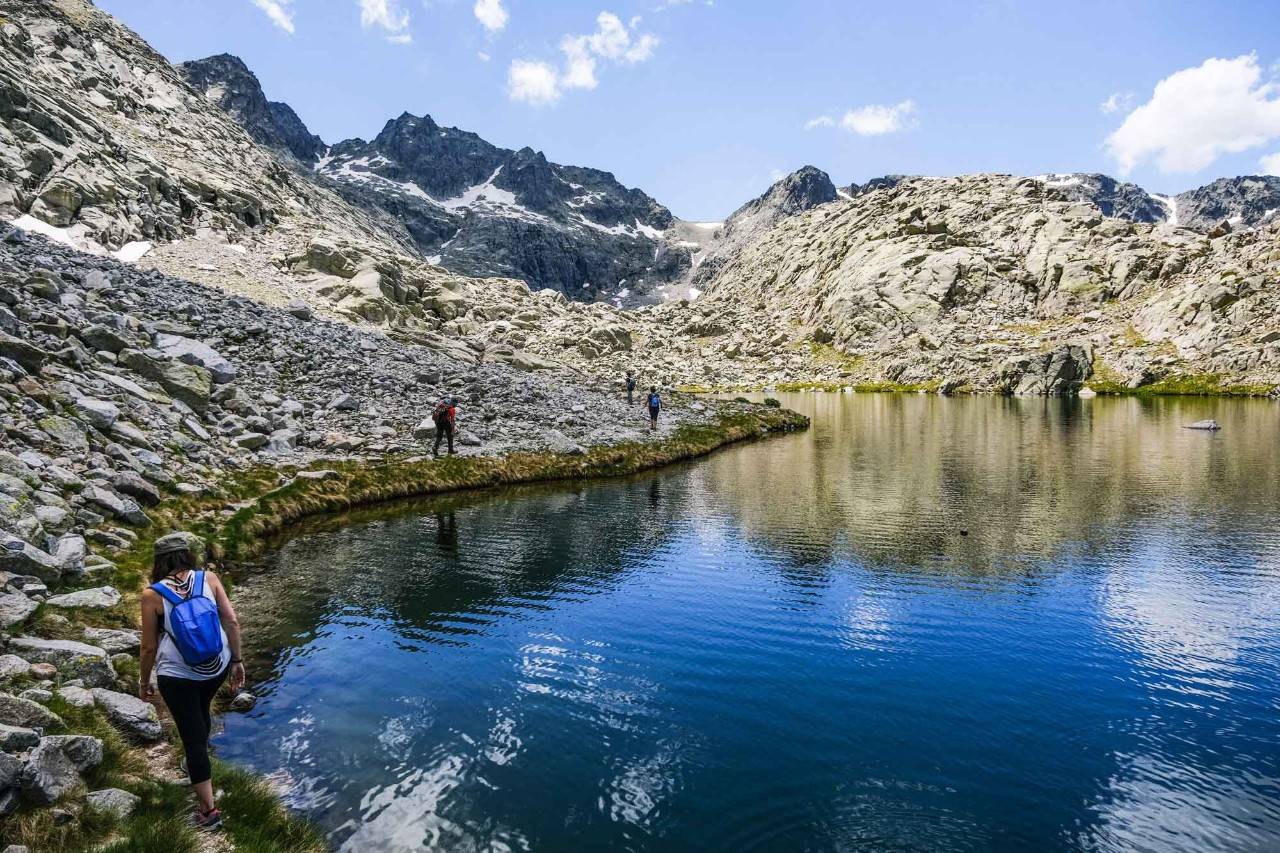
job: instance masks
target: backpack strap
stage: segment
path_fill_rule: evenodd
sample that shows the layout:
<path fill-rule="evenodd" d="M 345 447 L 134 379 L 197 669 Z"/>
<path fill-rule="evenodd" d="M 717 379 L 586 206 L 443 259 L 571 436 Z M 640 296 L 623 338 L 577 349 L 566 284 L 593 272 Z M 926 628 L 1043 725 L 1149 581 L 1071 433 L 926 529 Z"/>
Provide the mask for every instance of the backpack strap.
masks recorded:
<path fill-rule="evenodd" d="M 151 585 L 151 589 L 155 591 L 171 604 L 175 606 L 181 604 L 184 599 L 162 582 L 158 582 Z"/>
<path fill-rule="evenodd" d="M 191 597 L 196 598 L 203 596 L 204 586 L 204 578 L 205 572 L 199 570 L 194 572 Z"/>

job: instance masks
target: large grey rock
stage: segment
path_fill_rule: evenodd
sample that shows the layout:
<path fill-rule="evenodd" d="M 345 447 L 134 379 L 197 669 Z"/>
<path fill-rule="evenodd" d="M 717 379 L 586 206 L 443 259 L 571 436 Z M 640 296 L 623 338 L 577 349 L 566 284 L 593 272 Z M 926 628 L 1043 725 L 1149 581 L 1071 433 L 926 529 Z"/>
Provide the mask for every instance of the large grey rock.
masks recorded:
<path fill-rule="evenodd" d="M 89 708 L 95 706 L 95 701 L 91 691 L 86 688 L 74 686 L 59 687 L 56 695 L 69 705 L 79 708 Z"/>
<path fill-rule="evenodd" d="M 1019 357 L 1006 362 L 1001 371 L 1001 385 L 1005 392 L 1017 396 L 1075 396 L 1092 373 L 1092 354 L 1088 348 L 1080 346 L 1063 346 L 1051 352 Z"/>
<path fill-rule="evenodd" d="M 64 679 L 81 678 L 88 687 L 101 687 L 114 683 L 116 675 L 106 651 L 101 648 L 74 641 L 26 637 L 17 637 L 10 640 L 10 651 L 34 663 L 48 663 L 55 666 Z"/>
<path fill-rule="evenodd" d="M 585 451 L 582 446 L 557 430 L 547 430 L 544 434 L 544 441 L 551 452 L 558 454 L 577 456 L 583 455 Z"/>
<path fill-rule="evenodd" d="M 0 532 L 0 566 L 0 570 L 16 574 L 35 576 L 46 582 L 55 582 L 62 576 L 62 567 L 56 558 L 11 534 Z"/>
<path fill-rule="evenodd" d="M 85 564 L 88 553 L 87 544 L 83 536 L 75 534 L 68 534 L 59 538 L 55 546 L 53 556 L 60 564 L 64 574 L 73 577 L 79 577 L 85 573 Z"/>
<path fill-rule="evenodd" d="M 102 432 L 108 432 L 120 416 L 120 410 L 116 405 L 107 401 L 85 397 L 75 401 L 74 408 L 80 418 Z"/>
<path fill-rule="evenodd" d="M 118 590 L 110 586 L 104 586 L 96 588 L 80 590 L 50 597 L 46 603 L 51 606 L 65 608 L 108 609 L 120 603 L 122 597 Z"/>
<path fill-rule="evenodd" d="M 211 347 L 200 341 L 176 335 L 161 334 L 156 337 L 155 345 L 166 357 L 202 367 L 209 371 L 215 384 L 223 384 L 233 381 L 237 375 L 237 368 L 227 359 Z"/>
<path fill-rule="evenodd" d="M 161 502 L 162 495 L 159 489 L 153 484 L 140 475 L 132 471 L 120 471 L 112 478 L 112 486 L 117 492 L 131 497 L 148 506 L 153 506 Z"/>
<path fill-rule="evenodd" d="M 20 593 L 0 593 L 0 628 L 8 628 L 24 621 L 39 607 L 37 602 Z"/>
<path fill-rule="evenodd" d="M 111 515 L 133 525 L 144 526 L 150 524 L 150 519 L 142 509 L 138 503 L 131 498 L 125 497 L 109 489 L 94 485 L 86 486 L 82 494 L 86 500 L 105 510 Z"/>
<path fill-rule="evenodd" d="M 110 654 L 138 652 L 140 645 L 140 632 L 133 630 L 121 630 L 89 627 L 84 630 L 84 638 L 88 643 L 101 647 Z"/>
<path fill-rule="evenodd" d="M 39 804 L 49 805 L 81 784 L 80 773 L 101 763 L 103 753 L 101 740 L 86 736 L 54 736 L 44 738 L 30 754 L 23 775 L 23 787 L 29 797 Z"/>
<path fill-rule="evenodd" d="M 134 739 L 146 742 L 153 742 L 162 738 L 162 729 L 155 707 L 136 697 L 106 689 L 98 688 L 92 691 L 97 705 L 103 709 L 110 722 Z"/>
<path fill-rule="evenodd" d="M 3 751 L 0 755 L 0 791 L 21 785 L 25 765 L 25 761 Z M 36 745 L 39 741 L 38 735 L 36 736 Z"/>
<path fill-rule="evenodd" d="M 4 654 L 0 656 L 0 681 L 8 681 L 18 676 L 26 674 L 30 668 L 30 663 L 24 659 L 12 654 Z"/>
<path fill-rule="evenodd" d="M 86 451 L 89 446 L 85 428 L 77 422 L 66 418 L 51 415 L 43 418 L 37 422 L 40 428 L 54 440 L 57 444 L 70 451 Z"/>
<path fill-rule="evenodd" d="M 131 370 L 158 383 L 172 396 L 198 412 L 204 412 L 207 407 L 212 389 L 213 379 L 211 372 L 202 366 L 189 364 L 179 361 L 153 357 L 139 350 L 125 349 L 119 356 L 120 363 Z"/>
<path fill-rule="evenodd" d="M 38 728 L 43 729 L 60 726 L 62 722 L 59 717 L 38 703 L 6 693 L 0 693 L 0 722 L 6 725 L 24 728 Z"/>
<path fill-rule="evenodd" d="M 22 752 L 39 744 L 40 736 L 36 730 L 30 728 L 5 724 L 0 724 L 0 750 L 7 752 Z M 0 785 L 0 790 L 5 786 Z"/>
<path fill-rule="evenodd" d="M 86 795 L 86 803 L 92 808 L 109 813 L 119 820 L 127 819 L 136 809 L 141 802 L 141 797 L 121 789 L 111 788 L 91 792 Z"/>
<path fill-rule="evenodd" d="M 1195 430 L 1216 431 L 1220 430 L 1221 428 L 1217 421 L 1211 419 L 1209 420 L 1204 420 L 1188 424 L 1186 428 Z"/>

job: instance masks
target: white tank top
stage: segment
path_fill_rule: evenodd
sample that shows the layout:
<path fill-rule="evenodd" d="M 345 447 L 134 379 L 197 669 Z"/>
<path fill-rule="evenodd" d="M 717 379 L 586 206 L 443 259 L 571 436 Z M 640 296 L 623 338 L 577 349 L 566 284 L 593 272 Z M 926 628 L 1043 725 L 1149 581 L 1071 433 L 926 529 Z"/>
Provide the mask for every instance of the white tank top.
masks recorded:
<path fill-rule="evenodd" d="M 164 609 L 163 632 L 159 645 L 155 670 L 157 675 L 192 680 L 208 680 L 216 677 L 224 671 L 230 662 L 231 652 L 225 631 L 220 627 L 222 639 L 222 653 L 217 659 L 199 667 L 193 667 L 186 663 L 172 638 L 170 616 L 173 605 L 161 595 Z M 180 597 L 189 597 L 196 572 L 188 572 L 182 582 L 169 577 L 161 581 Z M 216 602 L 216 597 L 210 585 L 206 574 L 202 595 Z"/>

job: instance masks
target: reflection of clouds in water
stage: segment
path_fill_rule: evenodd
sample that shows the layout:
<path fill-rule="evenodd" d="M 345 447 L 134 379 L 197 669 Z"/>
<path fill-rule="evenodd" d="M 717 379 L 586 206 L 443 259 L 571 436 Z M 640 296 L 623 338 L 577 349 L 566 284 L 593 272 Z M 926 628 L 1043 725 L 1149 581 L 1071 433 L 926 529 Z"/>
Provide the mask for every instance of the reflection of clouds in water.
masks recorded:
<path fill-rule="evenodd" d="M 1102 590 L 1102 610 L 1111 625 L 1111 635 L 1127 643 L 1149 664 L 1189 683 L 1181 685 L 1190 690 L 1208 690 L 1220 696 L 1223 689 L 1240 686 L 1231 676 L 1241 667 L 1240 656 L 1280 621 L 1280 590 L 1275 583 L 1280 572 L 1255 567 L 1250 571 L 1214 571 L 1188 559 L 1179 543 L 1162 542 L 1152 537 L 1143 544 L 1141 565 L 1121 564 L 1114 567 Z"/>
<path fill-rule="evenodd" d="M 565 638 L 550 633 L 530 636 L 539 642 L 526 643 L 521 649 L 517 667 L 520 677 L 519 688 L 527 693 L 544 695 L 585 707 L 578 709 L 568 708 L 568 713 L 619 731 L 637 731 L 636 715 L 648 716 L 652 713 L 645 703 L 645 699 L 659 690 L 658 684 L 610 666 L 615 662 L 598 653 L 575 647 Z"/>
<path fill-rule="evenodd" d="M 292 728 L 289 734 L 280 740 L 279 747 L 281 770 L 271 776 L 272 783 L 277 789 L 288 806 L 301 811 L 319 810 L 328 806 L 337 800 L 337 795 L 319 770 L 321 764 L 311 752 L 311 739 L 315 732 L 316 719 L 310 712 L 304 712 L 290 719 L 289 724 Z"/>
<path fill-rule="evenodd" d="M 1092 809 L 1097 815 L 1097 823 L 1081 833 L 1077 843 L 1082 850 L 1101 852 L 1142 850 L 1195 853 L 1205 850 L 1280 851 L 1280 778 L 1243 774 L 1228 776 L 1201 765 L 1177 764 L 1160 756 L 1142 755 L 1129 758 L 1112 778 Z"/>
<path fill-rule="evenodd" d="M 657 810 L 664 800 L 675 794 L 679 785 L 680 747 L 660 746 L 659 752 L 651 756 L 622 762 L 611 778 L 605 780 L 605 791 L 598 803 L 599 809 L 613 821 L 641 828 L 651 828 Z"/>
<path fill-rule="evenodd" d="M 400 698 L 399 704 L 409 707 L 408 712 L 387 718 L 377 735 L 378 742 L 388 757 L 395 759 L 401 759 L 408 754 L 408 749 L 419 736 L 431 729 L 434 724 L 434 710 L 432 702 L 424 697 L 406 696 Z"/>
<path fill-rule="evenodd" d="M 853 593 L 845 603 L 839 627 L 840 642 L 847 648 L 871 651 L 890 651 L 894 645 L 895 619 L 899 618 L 899 604 L 894 593 L 887 590 L 875 590 L 871 588 Z"/>

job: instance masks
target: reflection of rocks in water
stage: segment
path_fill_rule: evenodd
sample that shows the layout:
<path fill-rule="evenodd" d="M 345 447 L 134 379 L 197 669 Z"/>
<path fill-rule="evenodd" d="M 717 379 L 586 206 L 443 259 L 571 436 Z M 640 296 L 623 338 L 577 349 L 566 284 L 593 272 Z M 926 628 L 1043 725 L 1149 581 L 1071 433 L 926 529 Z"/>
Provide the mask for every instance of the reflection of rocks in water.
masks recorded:
<path fill-rule="evenodd" d="M 257 678 L 266 674 L 258 671 L 279 661 L 274 650 L 307 645 L 330 622 L 377 611 L 413 642 L 460 644 L 492 622 L 511 605 L 538 607 L 537 602 L 564 587 L 594 593 L 610 590 L 622 573 L 676 532 L 682 509 L 679 503 L 654 501 L 661 488 L 658 475 L 639 479 L 565 488 L 527 487 L 492 493 L 471 493 L 365 509 L 299 524 L 264 571 L 242 579 L 236 598 L 244 623 L 254 626 L 247 636 Z"/>
<path fill-rule="evenodd" d="M 939 397 L 931 395 L 789 395 L 784 404 L 815 417 L 812 432 L 719 455 L 705 462 L 703 475 L 691 479 L 691 503 L 703 503 L 729 515 L 751 537 L 784 555 L 796 566 L 821 566 L 842 553 L 885 567 L 982 573 L 1025 571 L 1063 553 L 1064 548 L 1088 550 L 1101 544 L 1104 534 L 1142 517 L 1184 513 L 1208 516 L 1247 509 L 1251 503 L 1273 505 L 1278 493 L 1275 431 L 1257 431 L 1258 416 L 1273 410 L 1262 401 L 1160 399 L 1043 400 Z M 1225 425 L 1217 437 L 1184 430 L 1181 425 L 1211 414 Z M 1256 481 L 1258 492 L 1246 495 L 1235 484 Z"/>

